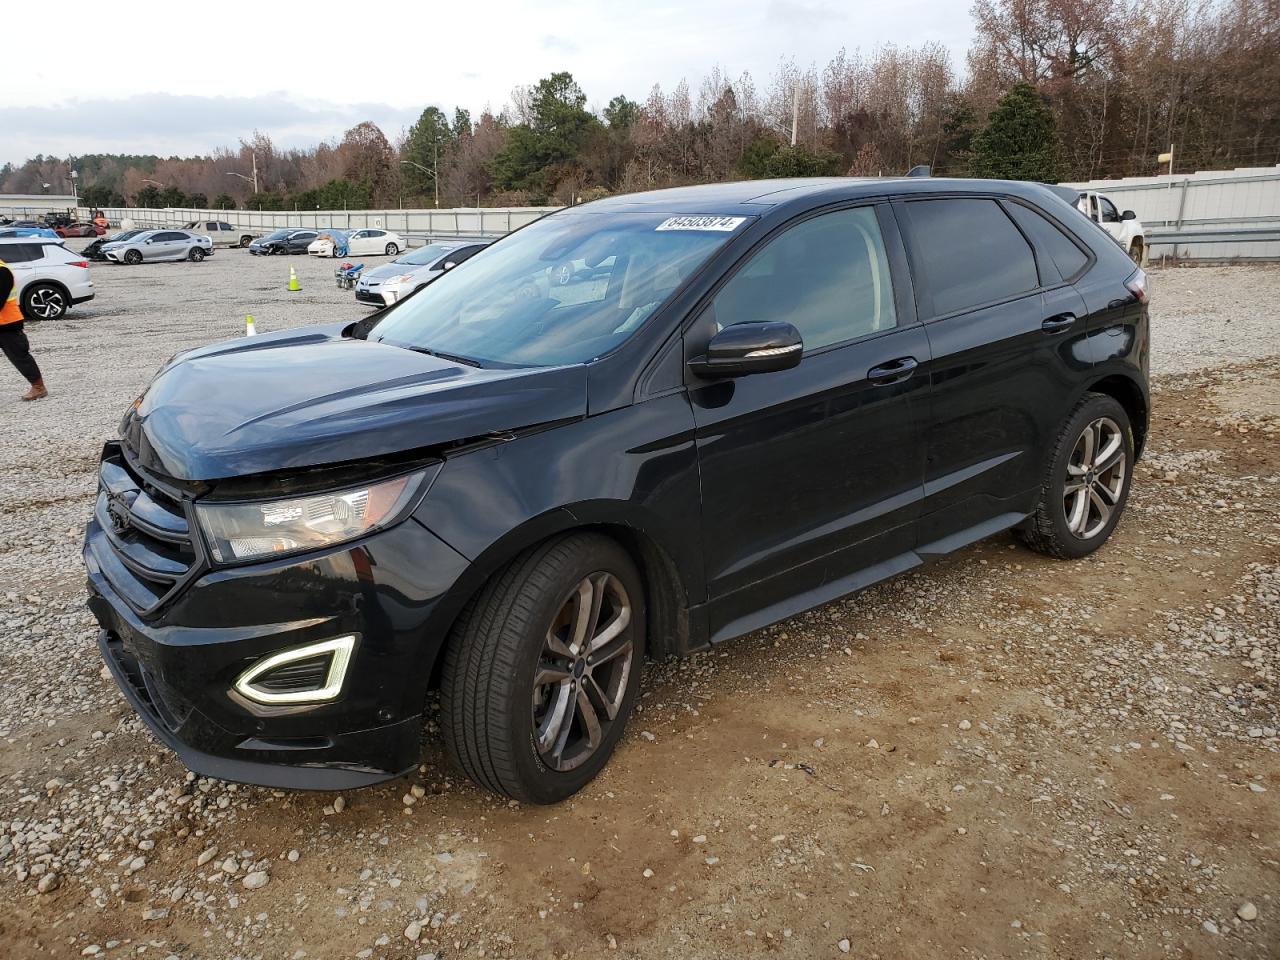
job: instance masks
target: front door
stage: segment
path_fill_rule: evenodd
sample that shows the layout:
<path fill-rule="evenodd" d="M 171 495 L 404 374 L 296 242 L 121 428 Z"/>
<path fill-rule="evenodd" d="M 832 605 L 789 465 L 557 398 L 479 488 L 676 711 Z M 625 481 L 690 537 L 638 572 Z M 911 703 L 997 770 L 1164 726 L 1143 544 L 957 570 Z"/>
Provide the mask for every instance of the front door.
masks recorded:
<path fill-rule="evenodd" d="M 922 495 L 921 423 L 927 408 L 928 340 L 915 320 L 903 270 L 895 277 L 889 263 L 902 264 L 900 242 L 887 206 L 870 205 L 826 212 L 791 225 L 746 260 L 725 283 L 686 335 L 686 354 L 697 355 L 719 328 L 736 323 L 778 320 L 794 323 L 804 341 L 804 357 L 794 369 L 722 381 L 692 381 L 689 393 L 695 417 L 701 479 L 709 626 L 713 641 L 736 635 L 913 565 L 914 524 Z"/>

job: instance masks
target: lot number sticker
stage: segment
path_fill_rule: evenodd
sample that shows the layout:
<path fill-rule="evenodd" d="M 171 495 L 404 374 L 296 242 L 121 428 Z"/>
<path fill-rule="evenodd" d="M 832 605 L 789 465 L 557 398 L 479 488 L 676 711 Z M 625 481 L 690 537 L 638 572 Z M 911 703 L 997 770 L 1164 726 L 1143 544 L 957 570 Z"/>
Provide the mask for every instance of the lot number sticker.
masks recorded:
<path fill-rule="evenodd" d="M 656 231 L 708 231 L 731 232 L 745 221 L 747 217 L 735 216 L 675 216 L 667 219 L 656 227 Z"/>

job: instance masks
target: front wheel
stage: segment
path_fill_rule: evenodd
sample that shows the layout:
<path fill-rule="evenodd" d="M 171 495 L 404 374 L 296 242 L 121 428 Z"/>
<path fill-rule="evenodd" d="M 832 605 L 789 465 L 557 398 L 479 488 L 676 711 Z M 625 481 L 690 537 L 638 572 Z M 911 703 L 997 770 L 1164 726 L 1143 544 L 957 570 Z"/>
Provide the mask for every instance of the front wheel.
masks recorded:
<path fill-rule="evenodd" d="M 127 250 L 123 258 L 125 264 L 132 265 L 137 265 L 141 263 L 143 259 L 142 254 L 136 250 Z"/>
<path fill-rule="evenodd" d="M 1042 484 L 1037 510 L 1018 531 L 1023 542 L 1034 550 L 1059 558 L 1071 559 L 1085 557 L 1106 542 L 1121 518 L 1130 489 L 1135 448 L 1130 420 L 1124 408 L 1110 396 L 1088 393 L 1063 424 Z"/>
<path fill-rule="evenodd" d="M 1132 242 L 1130 248 L 1130 256 L 1134 263 L 1140 266 L 1142 265 L 1144 253 L 1144 244 L 1142 238 L 1135 238 Z"/>
<path fill-rule="evenodd" d="M 546 804 L 564 800 L 582 788 L 603 768 L 620 738 L 636 696 L 644 653 L 645 619 L 643 587 L 634 563 L 617 542 L 591 532 L 563 536 L 531 549 L 493 577 L 462 614 L 449 639 L 442 681 L 442 724 L 445 744 L 453 760 L 471 779 L 494 792 L 522 801 Z"/>
<path fill-rule="evenodd" d="M 395 243 L 388 243 L 385 248 L 385 254 L 388 256 L 395 256 L 399 251 L 399 246 Z"/>

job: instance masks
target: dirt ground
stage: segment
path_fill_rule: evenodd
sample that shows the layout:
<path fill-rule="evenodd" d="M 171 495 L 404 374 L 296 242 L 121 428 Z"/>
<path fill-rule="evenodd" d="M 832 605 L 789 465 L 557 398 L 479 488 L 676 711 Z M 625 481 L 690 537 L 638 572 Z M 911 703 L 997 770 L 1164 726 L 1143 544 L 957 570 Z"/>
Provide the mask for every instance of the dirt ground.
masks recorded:
<path fill-rule="evenodd" d="M 1127 513 L 1110 545 L 1082 562 L 1049 561 L 1000 536 L 879 586 L 690 659 L 648 666 L 639 711 L 607 771 L 574 800 L 548 809 L 501 802 L 456 776 L 432 741 L 418 777 L 343 795 L 281 792 L 195 779 L 144 729 L 99 670 L 71 544 L 27 590 L 2 581 L 0 671 L 23 680 L 0 719 L 0 956 L 197 958 L 646 957 L 1240 957 L 1280 956 L 1280 360 L 1273 357 L 1158 377 L 1148 457 L 1138 466 Z M 68 509 L 86 509 L 94 450 L 64 449 Z M 15 639 L 66 658 L 65 680 L 43 688 Z M 23 528 L 28 545 L 76 537 L 60 515 L 50 530 Z M 0 527 L 25 523 L 9 501 L 0 502 Z"/>

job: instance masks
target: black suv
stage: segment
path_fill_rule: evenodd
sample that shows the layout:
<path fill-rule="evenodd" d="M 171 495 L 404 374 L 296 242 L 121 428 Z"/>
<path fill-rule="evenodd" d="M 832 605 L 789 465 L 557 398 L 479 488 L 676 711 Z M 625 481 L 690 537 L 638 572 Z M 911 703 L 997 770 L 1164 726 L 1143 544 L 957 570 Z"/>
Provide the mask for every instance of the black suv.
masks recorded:
<path fill-rule="evenodd" d="M 1084 557 L 1105 542 L 1119 520 L 1148 425 L 1146 278 L 1107 235 L 1047 189 L 1034 184 L 934 179 L 828 179 L 721 184 L 618 197 L 564 210 L 511 234 L 402 302 L 367 318 L 211 345 L 173 358 L 132 405 L 101 459 L 100 489 L 83 550 L 103 656 L 126 695 L 155 733 L 197 773 L 276 786 L 342 789 L 397 776 L 418 764 L 425 699 L 440 688 L 444 741 L 459 767 L 485 787 L 525 801 L 556 802 L 584 786 L 609 759 L 634 704 L 644 658 L 691 652 L 736 637 L 1012 527 L 1029 547 L 1062 558 Z"/>

